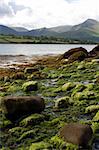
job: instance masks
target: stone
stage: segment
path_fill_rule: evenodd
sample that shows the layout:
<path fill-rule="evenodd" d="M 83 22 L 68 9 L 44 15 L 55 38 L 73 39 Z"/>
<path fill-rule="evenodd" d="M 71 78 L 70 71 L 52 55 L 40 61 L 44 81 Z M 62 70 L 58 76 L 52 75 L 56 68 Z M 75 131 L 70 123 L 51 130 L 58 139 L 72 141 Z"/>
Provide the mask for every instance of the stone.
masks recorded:
<path fill-rule="evenodd" d="M 33 68 L 34 67 L 29 67 L 24 70 L 25 75 L 26 73 L 31 74 L 34 72 L 39 71 L 39 69 L 35 67 Z"/>
<path fill-rule="evenodd" d="M 11 96 L 7 96 L 3 98 L 1 98 L 1 107 L 2 111 L 7 118 L 11 120 L 15 120 L 19 119 L 19 118 L 24 116 L 27 115 L 34 113 L 39 113 L 43 111 L 45 107 L 44 99 L 38 96 L 21 96 L 15 97 Z"/>
<path fill-rule="evenodd" d="M 99 56 L 99 45 L 98 45 L 90 51 L 88 55 L 90 56 L 88 57 L 95 57 Z"/>
<path fill-rule="evenodd" d="M 91 105 L 87 107 L 86 106 L 85 113 L 89 113 L 96 112 L 99 110 L 99 105 L 98 104 L 96 105 Z"/>
<path fill-rule="evenodd" d="M 75 48 L 71 49 L 68 51 L 64 53 L 63 58 L 67 58 L 67 59 L 72 55 L 78 52 L 82 52 L 86 54 L 87 57 L 88 53 L 87 50 L 82 47 L 77 47 L 79 48 Z"/>
<path fill-rule="evenodd" d="M 21 80 L 25 80 L 26 78 L 23 72 L 16 72 L 18 73 L 14 73 L 11 78 L 16 80 L 21 79 Z"/>
<path fill-rule="evenodd" d="M 93 116 L 93 121 L 94 121 L 98 122 L 99 120 L 99 109 L 98 111 L 94 117 Z"/>
<path fill-rule="evenodd" d="M 87 146 L 88 142 L 91 140 L 93 132 L 90 126 L 88 125 L 81 124 L 77 123 L 68 123 L 70 124 L 66 124 L 62 129 L 60 129 L 59 135 L 60 133 L 60 137 L 61 137 L 67 142 L 81 146 Z"/>
<path fill-rule="evenodd" d="M 66 83 L 62 86 L 62 91 L 68 91 L 74 88 L 75 86 L 75 84 L 70 82 Z"/>
<path fill-rule="evenodd" d="M 26 126 L 24 127 L 32 125 L 33 126 L 39 124 L 40 124 L 40 122 L 44 121 L 45 117 L 44 115 L 35 113 L 36 114 L 33 114 L 27 117 L 20 121 L 22 122 L 18 123 L 21 125 L 19 126 Z"/>
<path fill-rule="evenodd" d="M 82 61 L 86 58 L 87 58 L 87 54 L 85 52 L 81 51 L 77 52 L 76 52 L 73 54 L 68 58 L 68 62 L 71 63 L 75 61 L 81 62 Z"/>
<path fill-rule="evenodd" d="M 37 81 L 30 81 L 26 82 L 22 85 L 22 89 L 26 92 L 32 91 L 36 91 L 38 88 L 38 86 Z"/>
<path fill-rule="evenodd" d="M 56 100 L 55 103 L 55 108 L 68 108 L 68 106 L 72 104 L 72 99 L 71 101 L 70 97 L 66 96 L 64 97 L 62 97 Z"/>

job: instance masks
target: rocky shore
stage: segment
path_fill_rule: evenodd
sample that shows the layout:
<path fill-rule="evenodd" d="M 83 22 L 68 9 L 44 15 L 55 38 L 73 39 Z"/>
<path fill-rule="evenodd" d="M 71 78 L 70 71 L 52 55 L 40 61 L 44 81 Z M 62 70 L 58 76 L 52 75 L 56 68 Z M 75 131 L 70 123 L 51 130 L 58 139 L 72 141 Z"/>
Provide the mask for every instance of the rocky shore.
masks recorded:
<path fill-rule="evenodd" d="M 89 52 L 85 49 L 81 47 L 72 49 L 61 55 L 54 56 L 32 57 L 30 58 L 22 55 L 18 56 L 0 56 L 0 121 L 0 150 L 42 150 L 46 149 L 51 150 L 80 150 L 78 149 L 87 150 L 99 150 L 99 46 L 96 46 L 93 50 Z M 5 65 L 2 64 L 5 62 Z"/>

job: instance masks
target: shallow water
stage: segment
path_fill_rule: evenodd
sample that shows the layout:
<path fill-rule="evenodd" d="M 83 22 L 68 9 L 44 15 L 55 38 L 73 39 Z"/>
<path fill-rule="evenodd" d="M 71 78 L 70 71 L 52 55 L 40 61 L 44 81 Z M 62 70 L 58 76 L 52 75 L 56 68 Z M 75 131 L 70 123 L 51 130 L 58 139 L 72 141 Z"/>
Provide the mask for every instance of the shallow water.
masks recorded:
<path fill-rule="evenodd" d="M 72 48 L 81 47 L 83 47 L 89 51 L 93 49 L 96 45 L 84 44 L 0 44 L 0 55 L 25 55 L 29 56 L 34 55 L 32 56 L 37 55 L 43 55 L 56 54 L 54 55 L 58 54 L 61 54 L 67 51 Z"/>

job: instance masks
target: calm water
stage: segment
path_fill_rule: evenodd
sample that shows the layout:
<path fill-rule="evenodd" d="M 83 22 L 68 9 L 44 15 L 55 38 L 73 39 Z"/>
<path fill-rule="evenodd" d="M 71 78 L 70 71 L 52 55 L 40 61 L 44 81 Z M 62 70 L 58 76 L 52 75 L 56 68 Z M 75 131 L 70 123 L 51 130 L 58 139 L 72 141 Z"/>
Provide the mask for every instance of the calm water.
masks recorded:
<path fill-rule="evenodd" d="M 83 44 L 85 45 L 81 44 L 82 45 L 78 44 L 0 44 L 0 55 L 25 55 L 29 56 L 34 55 L 41 55 L 56 54 L 61 54 L 69 50 L 69 49 L 82 46 L 83 47 L 89 51 L 93 49 L 96 45 L 87 45 Z"/>

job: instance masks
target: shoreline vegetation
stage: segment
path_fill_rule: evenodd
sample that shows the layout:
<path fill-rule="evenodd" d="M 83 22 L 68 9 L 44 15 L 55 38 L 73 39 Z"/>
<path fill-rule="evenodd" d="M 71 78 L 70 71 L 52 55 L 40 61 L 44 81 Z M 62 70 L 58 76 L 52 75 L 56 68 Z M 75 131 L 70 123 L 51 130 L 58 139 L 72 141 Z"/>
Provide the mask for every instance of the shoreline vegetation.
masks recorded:
<path fill-rule="evenodd" d="M 93 42 L 90 40 L 83 40 L 69 39 L 61 38 L 53 37 L 49 37 L 43 36 L 39 37 L 23 36 L 7 35 L 0 35 L 0 44 L 98 44 L 97 42 Z"/>
<path fill-rule="evenodd" d="M 10 60 L 16 59 L 16 63 L 12 64 L 8 62 L 6 66 L 0 68 L 0 150 L 45 150 L 43 149 L 51 150 L 75 150 L 84 149 L 88 150 L 92 149 L 94 150 L 98 150 L 99 146 L 99 45 L 98 45 L 89 52 L 85 49 L 83 47 L 75 48 L 69 50 L 63 54 L 54 56 L 42 56 L 34 58 L 28 59 L 23 55 L 15 56 L 0 56 L 2 59 L 1 64 L 4 58 Z"/>

